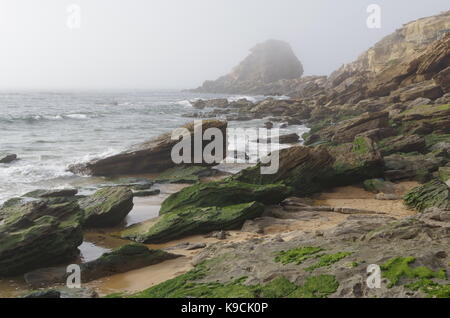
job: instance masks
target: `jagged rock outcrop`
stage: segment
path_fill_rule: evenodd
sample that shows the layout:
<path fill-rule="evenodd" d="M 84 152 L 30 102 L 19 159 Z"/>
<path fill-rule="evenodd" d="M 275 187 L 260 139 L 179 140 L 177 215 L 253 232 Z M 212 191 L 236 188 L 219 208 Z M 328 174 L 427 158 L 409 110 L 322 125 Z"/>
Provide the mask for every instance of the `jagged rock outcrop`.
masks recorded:
<path fill-rule="evenodd" d="M 10 163 L 18 159 L 16 154 L 1 154 L 0 152 L 0 163 L 1 163 L 5 164 Z"/>
<path fill-rule="evenodd" d="M 264 94 L 268 93 L 267 86 L 280 80 L 287 80 L 299 78 L 303 75 L 303 67 L 301 63 L 297 58 L 288 43 L 276 40 L 269 40 L 255 46 L 251 50 L 251 54 L 246 58 L 237 66 L 233 70 L 230 74 L 221 77 L 214 81 L 207 81 L 200 87 L 193 91 L 197 92 L 220 93 L 235 93 L 258 94 Z"/>
<path fill-rule="evenodd" d="M 85 215 L 76 202 L 71 202 L 56 204 L 51 204 L 44 201 L 35 201 L 23 204 L 11 205 L 0 208 L 0 276 L 12 276 L 41 267 L 54 265 L 69 260 L 78 255 L 78 246 L 83 242 L 82 227 Z"/>
<path fill-rule="evenodd" d="M 176 166 L 171 157 L 172 148 L 180 141 L 171 139 L 172 132 L 171 132 L 137 145 L 126 151 L 106 158 L 96 159 L 86 163 L 73 165 L 68 168 L 73 173 L 97 176 L 114 176 L 128 174 L 151 173 L 163 171 Z M 227 122 L 215 120 L 207 120 L 202 122 L 201 130 L 199 125 L 195 125 L 192 123 L 182 126 L 189 131 L 189 134 L 183 134 L 183 138 L 191 138 L 191 162 L 195 163 L 194 156 L 195 156 L 193 136 L 195 132 L 203 134 L 208 128 L 219 128 L 224 136 L 223 147 L 224 158 L 227 150 L 226 135 Z M 202 148 L 202 153 L 204 148 L 211 141 L 203 141 Z M 202 158 L 200 164 L 209 165 Z"/>

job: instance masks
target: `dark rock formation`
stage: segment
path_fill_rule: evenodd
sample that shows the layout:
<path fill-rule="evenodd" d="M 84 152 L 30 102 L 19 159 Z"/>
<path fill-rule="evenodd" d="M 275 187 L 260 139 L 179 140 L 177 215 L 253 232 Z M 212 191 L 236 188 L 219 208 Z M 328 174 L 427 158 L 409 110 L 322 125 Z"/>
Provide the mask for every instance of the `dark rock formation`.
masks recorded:
<path fill-rule="evenodd" d="M 160 216 L 150 228 L 146 229 L 139 226 L 129 228 L 122 233 L 122 237 L 144 243 L 160 243 L 191 235 L 200 234 L 205 234 L 212 231 L 234 229 L 239 228 L 247 219 L 251 219 L 259 216 L 264 210 L 264 205 L 257 202 L 250 202 L 237 205 L 229 205 L 224 207 L 216 206 L 203 207 L 187 206 L 185 208 L 166 213 Z"/>
<path fill-rule="evenodd" d="M 179 255 L 172 254 L 161 250 L 152 250 L 143 245 L 137 244 L 128 244 L 110 252 L 103 254 L 100 258 L 86 263 L 80 264 L 81 274 L 81 282 L 85 283 L 100 278 L 160 263 L 167 260 L 179 257 Z M 65 283 L 69 274 L 67 272 L 65 267 L 53 267 L 49 268 L 42 268 L 25 274 L 24 278 L 27 284 L 34 288 L 39 288 L 61 283 Z"/>
<path fill-rule="evenodd" d="M 16 154 L 0 154 L 0 163 L 1 163 L 5 164 L 10 163 L 18 159 Z"/>
<path fill-rule="evenodd" d="M 69 170 L 76 173 L 98 176 L 111 176 L 127 174 L 132 174 L 160 172 L 176 165 L 171 158 L 172 147 L 180 141 L 171 139 L 172 133 L 168 133 L 135 146 L 129 150 L 113 156 L 101 159 L 94 160 L 87 163 L 69 166 Z M 222 132 L 223 136 L 226 136 L 227 122 L 210 120 L 202 122 L 202 137 L 205 130 L 209 128 L 219 128 Z M 191 162 L 194 162 L 194 151 L 193 132 L 197 130 L 200 134 L 200 128 L 192 123 L 184 126 L 191 134 L 184 138 L 191 138 L 192 154 Z M 226 140 L 224 140 L 223 149 L 224 156 L 226 153 Z M 203 141 L 202 150 L 210 142 L 208 141 Z M 202 158 L 202 163 L 205 164 Z"/>
<path fill-rule="evenodd" d="M 105 227 L 114 226 L 120 223 L 133 208 L 133 192 L 129 189 L 125 187 L 109 187 L 99 190 L 94 194 L 85 198 L 80 199 L 78 202 L 81 208 L 84 209 L 86 218 L 85 225 L 89 227 Z"/>
<path fill-rule="evenodd" d="M 230 74 L 221 77 L 215 81 L 205 81 L 204 85 L 193 91 L 197 92 L 220 93 L 230 93 L 263 94 L 267 93 L 267 85 L 282 80 L 288 80 L 302 77 L 303 71 L 303 66 L 297 58 L 288 44 L 282 41 L 274 40 L 269 40 L 256 46 L 251 49 L 251 54 L 237 66 L 233 70 Z"/>
<path fill-rule="evenodd" d="M 78 255 L 78 246 L 83 242 L 82 227 L 84 219 L 84 213 L 75 202 L 55 204 L 49 204 L 44 201 L 36 201 L 28 203 L 13 205 L 0 209 L 1 220 L 0 227 L 0 276 L 11 276 L 45 266 L 49 266 L 69 260 Z"/>

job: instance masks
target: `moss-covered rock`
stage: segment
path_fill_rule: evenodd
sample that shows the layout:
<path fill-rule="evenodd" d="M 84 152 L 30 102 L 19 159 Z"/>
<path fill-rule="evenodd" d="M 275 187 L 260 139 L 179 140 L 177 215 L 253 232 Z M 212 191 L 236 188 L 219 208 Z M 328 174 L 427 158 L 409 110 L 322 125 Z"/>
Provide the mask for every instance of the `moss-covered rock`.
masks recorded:
<path fill-rule="evenodd" d="M 435 179 L 421 186 L 415 188 L 406 194 L 404 198 L 405 204 L 409 207 L 422 212 L 428 208 L 434 207 L 444 209 L 450 209 L 450 189 L 448 185 L 437 179 Z"/>
<path fill-rule="evenodd" d="M 294 188 L 297 195 L 308 195 L 330 187 L 347 185 L 368 179 L 382 176 L 383 170 L 383 160 L 376 147 L 373 141 L 365 137 L 356 137 L 354 142 L 331 147 L 321 146 L 315 148 L 311 148 L 299 146 L 281 150 L 279 153 L 279 170 L 274 174 L 269 174 L 265 175 L 261 174 L 261 164 L 244 170 L 235 176 L 234 179 L 244 182 L 258 184 L 269 184 L 279 182 L 283 183 Z"/>
<path fill-rule="evenodd" d="M 356 137 L 353 143 L 348 143 L 333 147 L 329 147 L 329 151 L 332 157 L 335 159 L 331 170 L 329 170 L 328 174 L 324 174 L 321 179 L 324 185 L 333 186 L 342 186 L 351 184 L 361 182 L 367 179 L 378 178 L 383 175 L 384 166 L 384 162 L 382 157 L 377 149 L 376 144 L 370 139 L 366 137 Z"/>
<path fill-rule="evenodd" d="M 133 194 L 131 190 L 125 187 L 109 187 L 101 189 L 92 195 L 78 201 L 81 208 L 85 210 L 86 216 L 86 226 L 91 227 L 103 227 L 114 226 L 118 224 L 126 217 L 133 207 Z"/>
<path fill-rule="evenodd" d="M 140 226 L 132 227 L 122 232 L 122 237 L 134 240 L 143 243 L 158 243 L 165 242 L 185 236 L 197 234 L 203 234 L 217 230 L 224 230 L 236 228 L 242 225 L 245 220 L 257 217 L 264 211 L 264 205 L 257 202 L 250 202 L 237 205 L 233 205 L 222 207 L 218 206 L 206 207 L 183 207 L 182 209 L 168 212 L 160 216 L 148 229 Z"/>
<path fill-rule="evenodd" d="M 2 215 L 6 216 L 0 226 L 0 276 L 11 276 L 23 273 L 40 267 L 53 265 L 72 258 L 79 253 L 77 247 L 83 242 L 82 231 L 82 226 L 84 218 L 84 213 L 75 202 L 51 205 L 43 201 L 36 201 L 20 205 L 16 205 L 2 209 Z"/>
<path fill-rule="evenodd" d="M 388 279 L 389 279 L 389 287 L 392 287 L 396 285 L 403 279 L 429 279 L 433 278 L 446 279 L 447 277 L 445 269 L 439 269 L 438 271 L 434 271 L 424 266 L 413 267 L 410 265 L 417 260 L 413 257 L 398 257 L 396 258 L 392 258 L 382 265 L 381 264 L 382 275 Z"/>
<path fill-rule="evenodd" d="M 450 166 L 446 166 L 448 167 L 440 167 L 439 170 L 439 178 L 442 180 L 440 181 L 447 182 L 449 179 L 450 181 Z"/>
<path fill-rule="evenodd" d="M 35 190 L 27 193 L 23 195 L 23 197 L 38 198 L 47 198 L 66 197 L 71 197 L 75 196 L 78 192 L 78 190 L 76 189 L 58 189 L 52 190 L 38 189 L 40 190 Z"/>
<path fill-rule="evenodd" d="M 241 182 L 229 178 L 224 180 L 206 183 L 198 184 L 185 188 L 180 191 L 169 196 L 161 205 L 160 214 L 164 214 L 171 211 L 194 207 L 221 207 L 255 201 L 265 204 L 274 204 L 280 202 L 284 199 L 292 194 L 293 189 L 282 184 L 276 184 L 260 185 Z"/>
<path fill-rule="evenodd" d="M 180 256 L 160 250 L 155 250 L 147 248 L 145 245 L 137 244 L 128 244 L 110 252 L 103 254 L 100 258 L 82 265 L 82 281 L 90 281 L 98 278 L 112 275 L 118 273 L 126 272 L 135 269 L 160 263 L 167 260 L 177 258 Z"/>
<path fill-rule="evenodd" d="M 379 178 L 377 179 L 369 179 L 364 181 L 363 183 L 365 190 L 375 193 L 383 193 L 390 194 L 395 192 L 395 184 L 392 183 Z"/>
<path fill-rule="evenodd" d="M 169 169 L 160 174 L 155 180 L 155 182 L 162 183 L 195 183 L 199 181 L 201 177 L 206 177 L 213 176 L 217 171 L 210 168 L 211 167 L 199 166 L 192 166 L 180 165 Z"/>
<path fill-rule="evenodd" d="M 204 277 L 208 270 L 206 264 L 208 261 L 198 265 L 192 270 L 187 273 L 140 292 L 126 297 L 141 298 L 242 298 L 321 298 L 326 297 L 338 290 L 339 284 L 334 276 L 330 275 L 321 275 L 308 277 L 303 285 L 298 285 L 293 283 L 285 277 L 281 276 L 276 277 L 266 283 L 254 285 L 246 284 L 246 277 L 242 277 L 226 283 L 211 282 L 207 283 L 198 282 Z"/>
<path fill-rule="evenodd" d="M 272 174 L 261 174 L 261 169 L 264 164 L 260 164 L 246 169 L 237 174 L 233 179 L 242 182 L 253 184 L 267 185 L 270 184 L 281 183 L 294 188 L 296 193 L 300 195 L 307 195 L 318 191 L 324 187 L 320 180 L 320 176 L 326 173 L 330 170 L 333 163 L 333 159 L 325 148 L 313 148 L 298 146 L 289 148 L 278 151 L 279 161 L 279 167 L 276 173 Z"/>
<path fill-rule="evenodd" d="M 81 281 L 84 283 L 100 278 L 160 263 L 167 260 L 179 257 L 179 255 L 172 254 L 161 250 L 153 250 L 148 248 L 144 245 L 138 244 L 128 244 L 114 250 L 106 253 L 97 259 L 86 263 L 80 264 L 81 274 Z M 34 288 L 40 287 L 44 287 L 60 283 L 65 283 L 69 274 L 64 266 L 60 267 L 42 268 L 26 273 L 24 276 L 26 283 Z"/>
<path fill-rule="evenodd" d="M 421 105 L 413 107 L 393 117 L 393 121 L 399 126 L 400 126 L 403 132 L 422 135 L 437 134 L 437 135 L 450 133 L 450 104 L 446 104 L 444 105 Z"/>

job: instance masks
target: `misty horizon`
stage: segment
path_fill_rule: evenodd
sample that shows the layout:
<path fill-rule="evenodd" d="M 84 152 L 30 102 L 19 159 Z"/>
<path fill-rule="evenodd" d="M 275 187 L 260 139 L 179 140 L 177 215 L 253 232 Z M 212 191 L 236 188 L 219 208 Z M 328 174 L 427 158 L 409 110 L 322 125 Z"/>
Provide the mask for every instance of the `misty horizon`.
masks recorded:
<path fill-rule="evenodd" d="M 338 4 L 328 0 L 324 0 L 313 3 L 301 3 L 289 0 L 264 2 L 251 0 L 240 3 L 233 1 L 178 0 L 145 2 L 141 0 L 130 1 L 125 4 L 115 1 L 64 1 L 46 0 L 38 4 L 29 0 L 19 3 L 8 1 L 0 4 L 0 30 L 5 48 L 0 51 L 0 90 L 127 90 L 186 89 L 198 87 L 206 80 L 213 80 L 228 73 L 248 55 L 252 47 L 269 39 L 275 39 L 288 42 L 305 69 L 304 75 L 328 75 L 342 65 L 351 62 L 381 39 L 408 22 L 448 10 L 448 1 L 430 0 L 425 9 L 420 1 L 361 1 L 357 5 L 346 0 Z M 372 3 L 380 4 L 382 11 L 382 28 L 370 29 L 366 27 L 367 6 Z M 72 3 L 79 4 L 81 21 L 79 29 L 71 29 L 67 27 L 68 7 Z"/>

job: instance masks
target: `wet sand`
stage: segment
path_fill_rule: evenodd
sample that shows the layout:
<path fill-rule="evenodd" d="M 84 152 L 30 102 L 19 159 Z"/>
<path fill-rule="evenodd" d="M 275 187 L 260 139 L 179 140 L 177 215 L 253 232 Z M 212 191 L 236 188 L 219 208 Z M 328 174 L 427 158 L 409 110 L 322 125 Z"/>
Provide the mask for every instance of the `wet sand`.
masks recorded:
<path fill-rule="evenodd" d="M 407 209 L 402 199 L 396 200 L 378 200 L 374 198 L 374 194 L 363 189 L 364 188 L 353 186 L 348 186 L 346 187 L 339 187 L 320 194 L 314 197 L 315 201 L 315 205 L 321 205 L 338 207 L 342 207 L 380 212 L 384 212 L 393 217 L 400 218 L 406 217 L 414 214 L 417 212 Z M 421 184 L 411 181 L 397 183 L 396 195 L 401 196 L 413 188 Z"/>

